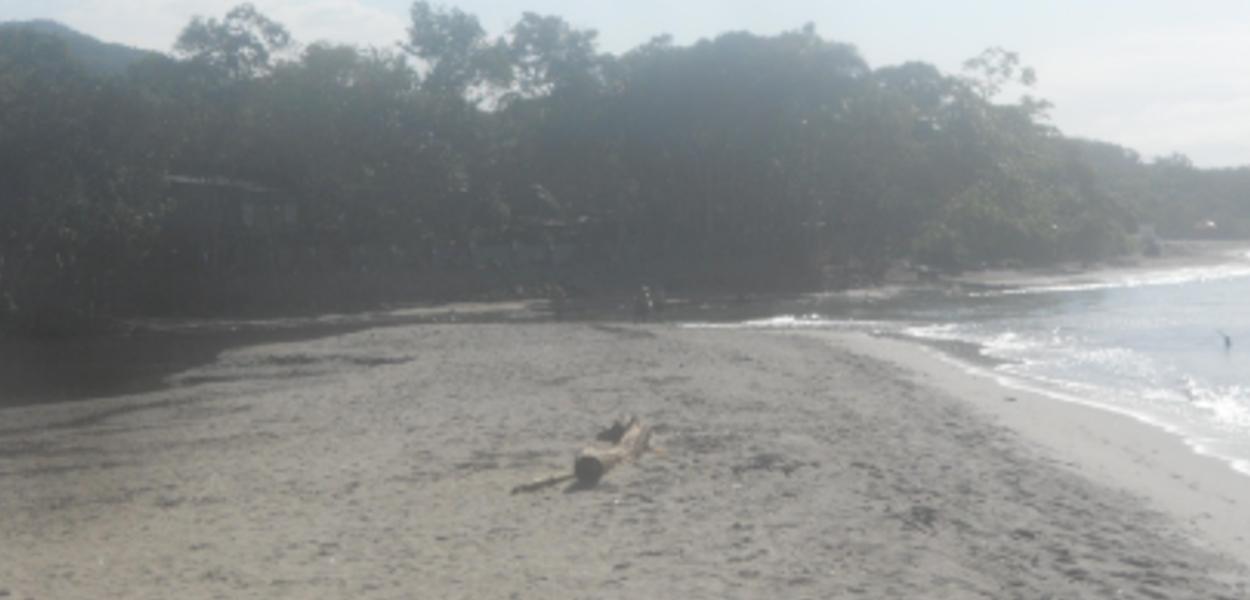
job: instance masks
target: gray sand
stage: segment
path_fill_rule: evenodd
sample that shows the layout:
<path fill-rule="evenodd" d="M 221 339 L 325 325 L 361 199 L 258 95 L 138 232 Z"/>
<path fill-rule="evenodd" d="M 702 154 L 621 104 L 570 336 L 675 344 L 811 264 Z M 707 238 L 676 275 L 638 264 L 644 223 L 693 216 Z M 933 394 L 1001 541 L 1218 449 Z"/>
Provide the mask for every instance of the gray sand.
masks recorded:
<path fill-rule="evenodd" d="M 1246 557 L 1203 542 L 1173 514 L 1117 482 L 1090 479 L 1048 449 L 907 366 L 932 359 L 915 349 L 904 359 L 856 348 L 857 340 L 651 326 L 547 324 L 401 327 L 227 353 L 218 364 L 181 375 L 174 391 L 88 402 L 0 411 L 0 598 L 1087 598 L 1244 598 L 1250 594 Z M 656 452 L 611 473 L 596 489 L 508 495 L 514 485 L 569 468 L 573 454 L 597 429 L 630 412 L 656 425 Z M 985 381 L 986 395 L 1002 395 Z"/>

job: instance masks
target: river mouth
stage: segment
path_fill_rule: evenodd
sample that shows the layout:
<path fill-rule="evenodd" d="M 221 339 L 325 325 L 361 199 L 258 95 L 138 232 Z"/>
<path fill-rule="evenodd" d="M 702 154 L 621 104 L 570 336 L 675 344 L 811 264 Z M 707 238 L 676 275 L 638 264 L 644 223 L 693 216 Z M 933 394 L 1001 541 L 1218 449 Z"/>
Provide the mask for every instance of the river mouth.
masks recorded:
<path fill-rule="evenodd" d="M 381 311 L 288 318 L 258 319 L 135 319 L 127 322 L 129 331 L 70 338 L 37 339 L 0 337 L 0 409 L 51 403 L 79 401 L 155 391 L 170 387 L 170 376 L 213 362 L 226 350 L 250 346 L 310 340 L 373 328 L 432 323 L 485 322 L 517 322 L 544 318 L 532 303 L 502 302 L 412 307 Z"/>
<path fill-rule="evenodd" d="M 175 373 L 213 362 L 225 350 L 243 346 L 314 338 L 350 330 L 346 328 L 313 328 L 309 329 L 233 331 L 226 329 L 192 332 L 141 332 L 128 335 L 98 335 L 84 338 L 39 340 L 23 339 L 0 339 L 0 409 L 28 405 L 84 400 L 153 391 L 167 387 L 166 378 Z"/>
<path fill-rule="evenodd" d="M 0 409 L 53 403 L 81 401 L 169 389 L 173 375 L 214 362 L 225 351 L 249 346 L 310 340 L 376 328 L 430 324 L 508 323 L 517 324 L 556 321 L 593 323 L 638 321 L 655 322 L 708 318 L 729 322 L 769 314 L 795 301 L 793 295 L 713 296 L 673 299 L 665 309 L 636 320 L 631 297 L 618 295 L 583 298 L 565 303 L 558 312 L 546 299 L 419 305 L 364 312 L 280 318 L 250 319 L 153 318 L 128 320 L 124 331 L 69 338 L 30 339 L 0 336 Z"/>

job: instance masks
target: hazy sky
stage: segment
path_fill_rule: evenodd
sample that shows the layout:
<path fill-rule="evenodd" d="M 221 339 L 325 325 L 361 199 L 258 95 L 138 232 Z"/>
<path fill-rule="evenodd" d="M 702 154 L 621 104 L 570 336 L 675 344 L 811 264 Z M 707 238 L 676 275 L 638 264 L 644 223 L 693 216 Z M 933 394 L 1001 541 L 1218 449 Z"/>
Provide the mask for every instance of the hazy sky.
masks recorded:
<path fill-rule="evenodd" d="M 439 3 L 477 14 L 492 33 L 504 31 L 524 10 L 563 16 L 576 26 L 599 30 L 602 49 L 620 53 L 660 33 L 671 33 L 683 45 L 730 29 L 772 34 L 813 22 L 824 37 L 854 44 L 873 67 L 910 60 L 925 60 L 953 73 L 964 59 L 994 44 L 1016 51 L 1039 72 L 1038 94 L 1055 103 L 1054 122 L 1067 134 L 1113 141 L 1136 149 L 1147 157 L 1182 151 L 1203 167 L 1250 164 L 1250 42 L 1250 2 L 1243 0 L 1051 0 L 1033 3 L 1013 0 L 765 0 L 446 0 Z M 105 40 L 168 51 L 180 28 L 194 15 L 220 16 L 238 2 L 215 0 L 0 0 L 0 20 L 52 18 Z M 387 46 L 403 37 L 410 0 L 252 0 L 261 11 L 288 26 L 301 42 L 327 40 Z"/>

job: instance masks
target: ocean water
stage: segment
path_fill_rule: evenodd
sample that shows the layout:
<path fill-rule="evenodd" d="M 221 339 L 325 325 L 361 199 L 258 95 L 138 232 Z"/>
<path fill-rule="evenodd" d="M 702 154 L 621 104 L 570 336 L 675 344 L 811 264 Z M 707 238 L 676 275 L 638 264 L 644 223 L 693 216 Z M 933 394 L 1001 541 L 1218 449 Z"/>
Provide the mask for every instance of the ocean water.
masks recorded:
<path fill-rule="evenodd" d="M 753 328 L 854 328 L 926 342 L 966 369 L 994 377 L 1004 384 L 1132 416 L 1182 437 L 1196 451 L 1223 459 L 1240 472 L 1250 475 L 1250 255 L 1238 252 L 1219 265 L 1157 271 L 1001 289 L 977 288 L 909 290 L 878 299 L 814 298 L 782 308 L 779 315 L 736 323 L 730 326 Z"/>

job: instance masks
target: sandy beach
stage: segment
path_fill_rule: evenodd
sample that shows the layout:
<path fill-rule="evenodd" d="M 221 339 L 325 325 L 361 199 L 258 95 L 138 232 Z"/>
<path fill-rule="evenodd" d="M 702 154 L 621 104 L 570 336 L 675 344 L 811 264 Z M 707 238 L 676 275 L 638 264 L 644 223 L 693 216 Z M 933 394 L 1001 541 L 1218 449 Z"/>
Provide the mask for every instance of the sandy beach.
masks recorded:
<path fill-rule="evenodd" d="M 177 375 L 173 389 L 94 401 L 4 409 L 0 419 L 0 598 L 1118 598 L 1246 598 L 1250 592 L 1250 479 L 1189 451 L 1181 442 L 1133 419 L 1043 398 L 962 372 L 919 346 L 853 334 L 765 332 L 656 325 L 550 324 L 404 326 L 228 351 L 214 364 Z M 511 487 L 570 467 L 573 454 L 614 418 L 631 412 L 656 425 L 656 451 L 609 474 L 598 487 L 580 492 L 558 487 L 513 497 Z"/>

